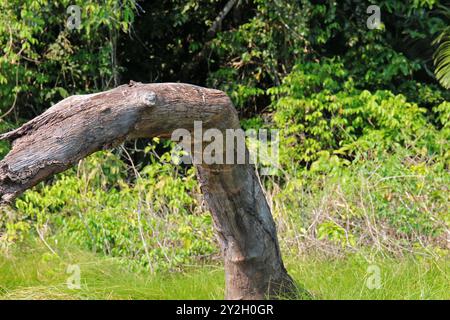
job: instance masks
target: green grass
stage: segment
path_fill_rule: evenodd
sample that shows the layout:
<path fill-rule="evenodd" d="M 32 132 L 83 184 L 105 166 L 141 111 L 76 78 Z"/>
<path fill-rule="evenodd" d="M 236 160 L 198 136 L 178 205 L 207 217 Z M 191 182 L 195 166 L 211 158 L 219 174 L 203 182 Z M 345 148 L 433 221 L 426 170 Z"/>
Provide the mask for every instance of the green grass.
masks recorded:
<path fill-rule="evenodd" d="M 0 299 L 219 299 L 223 298 L 224 276 L 221 266 L 194 266 L 187 268 L 185 272 L 159 273 L 154 275 L 128 270 L 119 260 L 102 257 L 74 248 L 66 247 L 56 256 L 39 244 L 29 244 L 6 255 L 0 255 Z M 450 299 L 450 265 L 447 259 L 434 260 L 430 258 L 412 258 L 396 259 L 382 258 L 368 261 L 359 254 L 340 259 L 328 260 L 310 257 L 299 259 L 287 258 L 289 271 L 297 281 L 303 285 L 316 299 Z M 67 267 L 72 264 L 79 265 L 81 272 L 81 289 L 69 289 L 66 283 L 68 276 Z M 367 289 L 366 282 L 369 276 L 367 269 L 371 265 L 378 265 L 381 277 L 381 289 Z"/>
<path fill-rule="evenodd" d="M 47 250 L 39 245 L 33 245 L 26 248 L 22 248 L 8 256 L 0 255 L 0 299 L 220 299 L 223 295 L 223 271 L 216 266 L 190 267 L 187 273 L 169 273 L 152 275 L 141 272 L 134 272 L 125 267 L 118 259 L 100 257 L 91 253 L 74 248 L 64 249 L 63 253 L 58 256 L 52 254 Z M 80 269 L 81 289 L 67 289 L 67 279 L 72 275 L 67 272 L 68 265 L 77 264 Z"/>
<path fill-rule="evenodd" d="M 288 263 L 288 269 L 293 277 L 298 281 L 317 299 L 380 299 L 384 300 L 399 299 L 413 300 L 424 299 L 450 299 L 450 265 L 449 260 L 418 257 L 409 257 L 400 259 L 381 257 L 368 262 L 361 254 L 356 254 L 346 258 L 329 260 L 308 257 L 300 261 Z M 370 285 L 374 276 L 374 269 L 378 269 L 380 277 L 379 288 L 369 289 L 368 284 Z"/>

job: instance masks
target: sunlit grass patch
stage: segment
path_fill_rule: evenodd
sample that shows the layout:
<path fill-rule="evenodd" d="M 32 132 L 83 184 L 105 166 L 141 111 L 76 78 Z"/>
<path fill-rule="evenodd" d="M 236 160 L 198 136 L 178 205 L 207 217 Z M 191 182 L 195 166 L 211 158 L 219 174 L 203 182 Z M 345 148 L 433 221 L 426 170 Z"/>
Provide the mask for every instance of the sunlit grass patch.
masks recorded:
<path fill-rule="evenodd" d="M 448 259 L 444 258 L 437 259 L 429 257 L 417 257 L 393 258 L 383 257 L 372 259 L 365 259 L 362 254 L 357 254 L 342 258 L 326 259 L 322 257 L 317 258 L 309 256 L 304 258 L 300 261 L 288 258 L 288 269 L 292 276 L 302 284 L 316 299 L 384 299 L 450 299 L 450 263 Z"/>
<path fill-rule="evenodd" d="M 224 278 L 222 269 L 216 266 L 194 266 L 187 268 L 186 272 L 162 273 L 153 274 L 141 272 L 135 272 L 126 267 L 117 259 L 103 257 L 75 248 L 66 248 L 60 256 L 53 255 L 40 246 L 28 246 L 12 253 L 8 256 L 0 255 L 0 299 L 158 299 L 219 299 L 223 297 L 223 288 Z M 73 274 L 67 266 L 74 265 L 79 266 L 80 274 L 80 289 L 70 289 L 67 284 Z"/>
<path fill-rule="evenodd" d="M 149 272 L 132 270 L 118 259 L 101 256 L 69 246 L 61 246 L 56 250 L 58 256 L 53 254 L 41 244 L 30 243 L 0 256 L 0 299 L 146 299 L 162 300 L 167 299 L 179 300 L 186 299 L 222 299 L 224 295 L 224 277 L 223 268 L 219 265 L 200 265 L 186 267 L 183 272 L 157 272 L 153 274 Z M 286 257 L 288 270 L 297 282 L 311 294 L 313 299 L 450 299 L 450 261 L 445 258 L 418 257 L 392 258 L 382 256 L 369 258 L 360 253 L 339 258 L 309 255 L 304 257 L 294 256 Z M 77 265 L 80 271 L 80 289 L 70 289 L 67 284 L 74 272 L 68 272 L 68 265 Z"/>

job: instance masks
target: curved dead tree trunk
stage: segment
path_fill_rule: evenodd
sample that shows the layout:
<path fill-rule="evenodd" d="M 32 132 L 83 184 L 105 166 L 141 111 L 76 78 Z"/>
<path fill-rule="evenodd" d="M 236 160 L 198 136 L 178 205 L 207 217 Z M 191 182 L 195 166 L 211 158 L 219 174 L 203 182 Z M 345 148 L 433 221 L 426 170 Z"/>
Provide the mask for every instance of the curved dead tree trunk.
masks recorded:
<path fill-rule="evenodd" d="M 216 128 L 222 130 L 240 128 L 237 113 L 230 100 L 223 92 L 185 84 L 170 83 L 156 84 L 133 83 L 123 85 L 111 90 L 95 94 L 72 96 L 63 100 L 18 129 L 2 135 L 0 139 L 8 139 L 13 142 L 12 150 L 0 163 L 0 204 L 11 203 L 15 197 L 51 175 L 62 172 L 93 152 L 118 144 L 127 139 L 156 136 L 170 138 L 173 131 L 181 127 L 193 132 L 194 121 L 202 121 L 204 128 Z M 296 287 L 283 266 L 274 221 L 252 164 L 216 165 L 196 164 L 198 174 L 204 196 L 212 213 L 216 230 L 219 236 L 225 262 L 226 299 L 261 299 L 295 293 Z"/>

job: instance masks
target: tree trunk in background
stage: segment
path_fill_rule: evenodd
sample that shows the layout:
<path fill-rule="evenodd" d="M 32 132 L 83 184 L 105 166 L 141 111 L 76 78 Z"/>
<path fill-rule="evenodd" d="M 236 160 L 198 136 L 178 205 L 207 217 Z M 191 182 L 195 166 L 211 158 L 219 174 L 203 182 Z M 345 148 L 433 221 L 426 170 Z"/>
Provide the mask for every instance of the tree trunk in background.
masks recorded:
<path fill-rule="evenodd" d="M 240 128 L 237 113 L 230 100 L 223 92 L 185 84 L 168 83 L 160 84 L 144 84 L 132 82 L 128 85 L 123 85 L 111 90 L 94 94 L 73 96 L 63 100 L 21 127 L 0 137 L 13 141 L 12 151 L 0 162 L 0 200 L 2 204 L 10 203 L 19 195 L 39 182 L 74 165 L 81 159 L 97 151 L 120 143 L 127 139 L 157 137 L 169 138 L 175 129 L 182 128 L 193 131 L 195 121 L 203 121 L 203 129 L 216 128 L 222 131 Z M 232 165 L 214 165 L 198 164 L 197 171 L 203 193 L 212 213 L 216 230 L 218 234 L 225 262 L 226 299 L 254 299 L 275 298 L 279 295 L 296 295 L 295 285 L 283 266 L 274 221 L 252 164 Z"/>

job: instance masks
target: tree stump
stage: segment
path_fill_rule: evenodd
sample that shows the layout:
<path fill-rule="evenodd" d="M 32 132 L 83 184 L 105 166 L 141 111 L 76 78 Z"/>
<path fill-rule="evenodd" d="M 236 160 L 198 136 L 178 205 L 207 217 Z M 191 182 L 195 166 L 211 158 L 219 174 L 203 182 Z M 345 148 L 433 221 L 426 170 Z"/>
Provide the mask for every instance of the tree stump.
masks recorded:
<path fill-rule="evenodd" d="M 222 130 L 240 128 L 238 115 L 229 98 L 223 92 L 191 85 L 175 83 L 145 84 L 132 82 L 108 91 L 86 95 L 75 95 L 62 100 L 37 117 L 15 130 L 4 134 L 0 138 L 12 141 L 12 150 L 0 163 L 0 204 L 10 204 L 20 194 L 45 179 L 74 165 L 81 159 L 97 151 L 119 144 L 127 139 L 159 137 L 169 138 L 174 130 L 182 127 L 192 132 L 195 121 L 202 121 L 204 127 Z M 284 294 L 295 295 L 296 289 L 293 281 L 286 271 L 282 261 L 275 225 L 261 186 L 255 172 L 255 167 L 250 164 L 196 164 L 202 191 L 213 216 L 214 225 L 220 241 L 224 262 L 226 278 L 226 299 L 255 299 L 276 298 Z"/>

